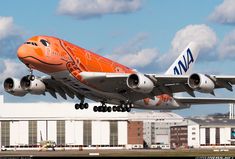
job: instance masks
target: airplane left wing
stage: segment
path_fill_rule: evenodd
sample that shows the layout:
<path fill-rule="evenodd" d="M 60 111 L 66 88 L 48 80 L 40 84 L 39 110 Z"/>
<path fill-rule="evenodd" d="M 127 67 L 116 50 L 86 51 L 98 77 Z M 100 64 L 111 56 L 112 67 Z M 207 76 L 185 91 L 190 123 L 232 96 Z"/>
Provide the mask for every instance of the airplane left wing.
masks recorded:
<path fill-rule="evenodd" d="M 232 85 L 235 84 L 235 76 L 223 76 L 209 75 L 196 73 L 189 75 L 168 75 L 146 74 L 134 73 L 133 82 L 128 84 L 128 78 L 133 74 L 119 73 L 92 72 L 81 72 L 80 74 L 83 78 L 83 79 L 88 85 L 92 86 L 97 89 L 107 92 L 112 92 L 119 93 L 131 100 L 137 100 L 142 99 L 147 97 L 152 98 L 157 95 L 164 94 L 174 95 L 172 93 L 186 92 L 192 96 L 195 97 L 194 91 L 198 91 L 204 93 L 209 93 L 214 94 L 214 89 L 221 88 L 225 88 L 232 91 Z M 142 92 L 141 88 L 134 87 L 133 84 L 142 84 L 145 86 L 152 87 L 150 91 L 146 91 L 145 87 L 142 88 L 144 89 Z"/>
<path fill-rule="evenodd" d="M 213 94 L 214 89 L 221 88 L 225 88 L 230 91 L 233 91 L 232 85 L 234 85 L 235 83 L 235 76 L 224 76 L 218 75 L 197 74 L 195 73 L 188 76 L 189 75 L 154 75 L 152 74 L 146 75 L 155 82 L 155 86 L 154 91 L 160 90 L 162 93 L 166 93 L 171 94 L 181 92 L 186 92 L 195 98 L 194 91 L 198 91 L 204 93 L 209 93 Z"/>

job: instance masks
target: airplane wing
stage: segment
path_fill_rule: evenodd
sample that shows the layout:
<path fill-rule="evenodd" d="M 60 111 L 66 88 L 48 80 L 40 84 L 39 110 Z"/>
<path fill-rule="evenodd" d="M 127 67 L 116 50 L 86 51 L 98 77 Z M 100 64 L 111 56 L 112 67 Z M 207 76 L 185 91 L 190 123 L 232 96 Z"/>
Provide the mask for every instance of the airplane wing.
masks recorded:
<path fill-rule="evenodd" d="M 115 73 L 93 72 L 81 72 L 81 75 L 83 78 L 89 85 L 93 85 L 97 89 L 108 92 L 112 92 L 119 93 L 128 98 L 134 100 L 138 100 L 147 97 L 151 98 L 157 95 L 164 94 L 174 95 L 173 94 L 173 93 L 184 92 L 186 92 L 192 96 L 195 97 L 194 91 L 188 84 L 188 80 L 190 76 L 191 75 L 165 75 L 149 74 L 145 74 L 145 76 L 151 80 L 153 82 L 154 86 L 153 90 L 149 93 L 143 93 L 137 92 L 127 86 L 127 78 L 128 78 L 130 74 L 120 73 Z M 235 84 L 235 76 L 226 76 L 206 75 L 202 75 L 208 77 L 210 80 L 214 82 L 215 88 L 215 89 L 220 88 L 225 88 L 231 91 L 233 90 L 231 85 Z"/>
<path fill-rule="evenodd" d="M 171 94 L 181 92 L 186 92 L 195 98 L 194 91 L 196 91 L 189 87 L 188 82 L 189 76 L 191 75 L 157 75 L 149 74 L 148 77 L 154 81 L 155 81 L 155 85 L 156 87 L 154 89 L 155 92 L 161 91 L 163 93 Z M 233 91 L 232 86 L 234 83 L 235 85 L 235 76 L 231 76 L 211 75 L 202 75 L 208 77 L 215 85 L 215 89 L 220 88 L 225 88 L 230 91 Z"/>
<path fill-rule="evenodd" d="M 218 104 L 231 103 L 235 103 L 235 99 L 229 98 L 203 98 L 197 97 L 199 98 L 183 97 L 174 97 L 175 100 L 180 103 L 184 104 L 188 104 L 192 105 L 201 104 L 199 105 L 204 104 Z"/>
<path fill-rule="evenodd" d="M 45 83 L 46 87 L 46 91 L 50 93 L 54 98 L 57 98 L 56 92 L 57 93 L 63 98 L 66 100 L 67 98 L 66 94 L 67 95 L 71 98 L 77 97 L 78 99 L 82 99 L 82 95 L 78 92 L 71 89 L 63 83 L 52 78 L 48 77 L 45 77 L 41 78 L 42 82 Z"/>

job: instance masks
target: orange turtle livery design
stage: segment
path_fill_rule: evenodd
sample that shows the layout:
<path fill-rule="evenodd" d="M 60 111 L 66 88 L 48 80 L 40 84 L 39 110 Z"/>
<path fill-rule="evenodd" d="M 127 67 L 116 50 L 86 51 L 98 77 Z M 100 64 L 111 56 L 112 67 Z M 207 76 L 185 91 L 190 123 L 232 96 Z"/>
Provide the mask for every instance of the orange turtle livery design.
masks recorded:
<path fill-rule="evenodd" d="M 73 44 L 67 41 L 51 36 L 35 36 L 30 38 L 18 48 L 17 56 L 30 70 L 29 74 L 24 76 L 20 79 L 9 77 L 4 80 L 4 88 L 6 92 L 16 96 L 25 96 L 26 94 L 41 95 L 48 93 L 55 98 L 59 95 L 66 100 L 68 97 L 73 98 L 77 97 L 81 102 L 75 104 L 75 109 L 87 109 L 89 105 L 85 101 L 86 98 L 101 103 L 100 107 L 95 105 L 92 109 L 96 112 L 107 112 L 115 111 L 122 112 L 129 111 L 133 108 L 158 110 L 171 109 L 181 109 L 188 108 L 193 104 L 207 104 L 234 103 L 235 99 L 213 98 L 195 98 L 194 90 L 203 93 L 209 93 L 214 94 L 214 89 L 221 88 L 225 88 L 232 91 L 232 85 L 235 84 L 235 76 L 224 76 L 206 75 L 198 73 L 191 73 L 194 64 L 197 58 L 199 51 L 196 43 L 192 42 L 187 46 L 164 74 L 146 74 L 142 73 L 90 51 Z M 194 97 L 191 98 L 182 98 L 172 97 L 172 93 L 185 92 Z M 37 70 L 48 75 L 41 77 L 33 75 L 33 70 Z M 114 106 L 108 106 L 105 104 L 113 104 Z"/>

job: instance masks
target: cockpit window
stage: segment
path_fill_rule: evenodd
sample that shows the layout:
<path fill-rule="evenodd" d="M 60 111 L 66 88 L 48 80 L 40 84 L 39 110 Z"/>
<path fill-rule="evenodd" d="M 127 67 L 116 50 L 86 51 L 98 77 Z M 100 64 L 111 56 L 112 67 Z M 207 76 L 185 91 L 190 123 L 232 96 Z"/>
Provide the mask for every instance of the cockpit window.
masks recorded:
<path fill-rule="evenodd" d="M 33 42 L 30 42 L 28 41 L 23 44 L 28 44 L 37 46 L 37 43 Z"/>
<path fill-rule="evenodd" d="M 49 42 L 43 39 L 40 40 L 40 41 L 44 46 L 48 47 L 50 44 Z"/>

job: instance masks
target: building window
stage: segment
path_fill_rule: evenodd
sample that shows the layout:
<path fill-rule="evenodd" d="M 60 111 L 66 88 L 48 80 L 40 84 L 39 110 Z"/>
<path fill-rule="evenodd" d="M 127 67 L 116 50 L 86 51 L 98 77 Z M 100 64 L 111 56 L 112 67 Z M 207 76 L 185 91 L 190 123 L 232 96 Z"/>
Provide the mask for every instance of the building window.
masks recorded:
<path fill-rule="evenodd" d="M 197 133 L 193 132 L 192 131 L 192 135 L 195 135 Z"/>
<path fill-rule="evenodd" d="M 83 143 L 86 147 L 87 146 L 91 145 L 91 132 L 92 134 L 91 129 L 91 121 L 84 121 L 83 124 L 83 134 L 84 132 L 83 137 Z"/>
<path fill-rule="evenodd" d="M 216 128 L 216 135 L 215 133 L 216 138 L 215 141 L 216 139 L 216 144 L 220 144 L 220 128 Z"/>
<path fill-rule="evenodd" d="M 192 140 L 195 140 L 195 138 L 192 138 Z"/>
<path fill-rule="evenodd" d="M 119 145 L 118 144 L 118 125 L 117 121 L 110 121 L 110 145 L 115 146 Z M 139 125 L 139 122 L 138 123 Z"/>
<path fill-rule="evenodd" d="M 210 143 L 210 128 L 206 128 L 205 130 L 206 134 L 205 138 L 206 136 L 206 145 L 209 145 Z"/>
<path fill-rule="evenodd" d="M 194 128 L 193 126 L 192 130 L 196 130 L 195 126 Z"/>
<path fill-rule="evenodd" d="M 8 121 L 2 121 L 1 124 L 1 145 L 4 146 L 9 146 L 10 144 L 10 122 Z"/>
<path fill-rule="evenodd" d="M 37 121 L 28 121 L 29 126 L 28 127 L 28 132 L 29 134 L 28 139 L 29 143 L 28 144 L 32 146 L 33 145 L 37 145 Z"/>
<path fill-rule="evenodd" d="M 235 139 L 235 128 L 231 128 L 231 139 Z"/>
<path fill-rule="evenodd" d="M 58 120 L 57 123 L 57 145 L 65 145 L 65 121 L 63 120 Z"/>

